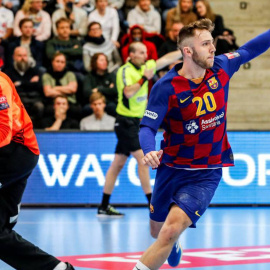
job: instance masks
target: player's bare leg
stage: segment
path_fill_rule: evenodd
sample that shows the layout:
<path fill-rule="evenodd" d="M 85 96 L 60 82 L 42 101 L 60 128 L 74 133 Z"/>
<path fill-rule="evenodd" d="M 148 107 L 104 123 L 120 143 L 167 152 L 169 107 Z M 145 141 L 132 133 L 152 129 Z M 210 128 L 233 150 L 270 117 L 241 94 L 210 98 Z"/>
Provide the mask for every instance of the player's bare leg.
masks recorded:
<path fill-rule="evenodd" d="M 114 160 L 113 161 L 106 174 L 106 179 L 104 187 L 103 192 L 107 194 L 111 194 L 114 188 L 116 180 L 119 174 L 124 166 L 126 162 L 128 157 L 126 155 L 122 154 L 115 154 Z"/>
<path fill-rule="evenodd" d="M 159 233 L 156 231 L 150 233 L 154 236 L 158 233 L 158 237 L 155 243 L 150 246 L 141 257 L 140 262 L 144 264 L 147 267 L 152 270 L 159 269 L 168 257 L 173 247 L 175 242 L 176 242 L 183 231 L 192 224 L 192 222 L 185 212 L 176 205 L 173 205 Z M 156 229 L 158 230 L 159 225 L 157 223 Z"/>
<path fill-rule="evenodd" d="M 149 167 L 145 165 L 144 165 L 142 160 L 144 156 L 143 151 L 140 149 L 134 152 L 131 152 L 132 156 L 137 160 L 138 166 L 138 174 L 141 182 L 142 188 L 145 194 L 149 194 L 152 193 L 152 189 L 150 183 Z"/>

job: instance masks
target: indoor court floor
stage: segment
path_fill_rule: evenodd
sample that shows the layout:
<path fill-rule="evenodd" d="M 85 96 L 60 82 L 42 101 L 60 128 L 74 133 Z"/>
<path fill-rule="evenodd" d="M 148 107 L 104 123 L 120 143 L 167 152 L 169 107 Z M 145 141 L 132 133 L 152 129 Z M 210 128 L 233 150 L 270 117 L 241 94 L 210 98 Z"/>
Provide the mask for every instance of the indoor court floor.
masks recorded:
<path fill-rule="evenodd" d="M 79 270 L 89 269 L 94 270 L 132 270 L 141 254 L 153 241 L 149 233 L 148 212 L 146 206 L 136 208 L 118 208 L 127 215 L 122 218 L 97 218 L 95 208 L 44 208 L 36 209 L 22 208 L 16 228 L 18 233 L 48 252 L 64 260 L 70 262 Z M 219 207 L 213 207 L 208 209 L 197 225 L 197 229 L 188 229 L 181 237 L 181 242 L 184 252 L 181 265 L 173 269 L 206 270 L 270 270 L 270 208 L 264 207 L 237 207 L 233 208 Z M 0 261 L 0 270 L 8 270 L 13 269 Z M 166 263 L 159 269 L 172 269 Z"/>

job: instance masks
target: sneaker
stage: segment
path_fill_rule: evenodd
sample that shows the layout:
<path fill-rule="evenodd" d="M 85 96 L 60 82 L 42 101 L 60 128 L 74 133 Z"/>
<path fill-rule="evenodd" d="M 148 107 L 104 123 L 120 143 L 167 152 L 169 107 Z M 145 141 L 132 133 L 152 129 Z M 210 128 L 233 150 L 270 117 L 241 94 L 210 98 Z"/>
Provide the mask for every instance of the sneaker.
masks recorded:
<path fill-rule="evenodd" d="M 68 266 L 67 267 L 66 270 L 75 270 L 73 266 L 67 262 L 64 263 Z"/>
<path fill-rule="evenodd" d="M 174 245 L 170 254 L 167 260 L 169 265 L 172 267 L 176 267 L 180 262 L 181 261 L 182 253 L 183 253 L 182 250 L 180 243 L 177 241 Z"/>
<path fill-rule="evenodd" d="M 108 204 L 107 209 L 105 209 L 100 206 L 98 209 L 98 211 L 97 216 L 100 217 L 123 217 L 124 215 L 125 214 L 121 213 L 115 209 L 115 208 L 110 205 L 109 206 Z"/>

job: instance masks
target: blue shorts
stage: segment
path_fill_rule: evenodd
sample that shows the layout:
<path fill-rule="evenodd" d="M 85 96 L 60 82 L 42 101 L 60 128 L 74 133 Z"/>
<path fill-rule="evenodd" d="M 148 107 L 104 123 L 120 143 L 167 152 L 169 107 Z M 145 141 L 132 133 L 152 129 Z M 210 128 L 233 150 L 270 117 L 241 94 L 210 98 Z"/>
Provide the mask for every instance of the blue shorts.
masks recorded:
<path fill-rule="evenodd" d="M 176 204 L 188 215 L 192 222 L 191 227 L 195 228 L 198 220 L 203 214 L 208 207 L 214 195 L 222 176 L 222 169 L 211 169 L 193 170 L 177 169 L 169 167 L 165 165 L 161 165 L 157 170 L 156 178 L 150 208 L 150 218 L 155 221 L 160 222 L 164 222 L 168 214 L 172 204 Z"/>

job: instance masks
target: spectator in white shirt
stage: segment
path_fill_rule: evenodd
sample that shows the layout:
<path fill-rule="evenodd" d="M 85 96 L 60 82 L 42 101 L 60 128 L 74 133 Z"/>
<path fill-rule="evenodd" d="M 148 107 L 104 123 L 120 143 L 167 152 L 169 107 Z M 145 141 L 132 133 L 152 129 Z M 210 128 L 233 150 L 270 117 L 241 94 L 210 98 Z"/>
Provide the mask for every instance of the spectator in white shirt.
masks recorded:
<path fill-rule="evenodd" d="M 70 19 L 72 27 L 70 35 L 76 37 L 81 37 L 86 35 L 87 31 L 87 12 L 81 8 L 74 5 L 74 0 L 63 0 L 64 8 L 57 9 L 52 15 L 53 28 L 53 32 L 56 37 L 58 35 L 57 31 L 56 22 L 61 18 L 66 18 Z"/>
<path fill-rule="evenodd" d="M 39 41 L 45 41 L 50 38 L 51 34 L 51 20 L 50 15 L 46 12 L 42 10 L 42 0 L 25 0 L 25 1 L 21 9 L 16 13 L 14 21 L 14 35 L 17 36 L 21 36 L 22 34 L 19 26 L 19 22 L 24 18 L 31 18 L 34 23 L 34 34 L 35 38 Z"/>
<path fill-rule="evenodd" d="M 14 17 L 13 12 L 6 8 L 2 5 L 2 0 L 0 0 L 0 39 L 7 39 L 12 36 L 13 32 L 13 25 Z"/>
<path fill-rule="evenodd" d="M 89 100 L 90 104 L 90 106 L 93 110 L 93 114 L 82 119 L 80 123 L 80 130 L 87 131 L 112 131 L 114 128 L 115 118 L 109 115 L 105 112 L 106 103 L 106 99 L 100 92 L 96 92 L 91 95 Z"/>
<path fill-rule="evenodd" d="M 114 43 L 116 47 L 120 47 L 120 45 L 118 41 L 119 31 L 120 33 L 119 19 L 117 11 L 113 8 L 108 6 L 108 0 L 96 0 L 96 10 L 90 13 L 88 19 L 88 23 L 95 21 L 100 23 L 102 27 L 103 33 L 105 39 L 110 40 Z"/>
<path fill-rule="evenodd" d="M 157 10 L 156 11 L 154 7 L 151 3 L 151 0 L 139 0 L 138 3 L 134 9 L 133 9 L 128 13 L 127 20 L 129 24 L 129 27 L 132 27 L 134 25 L 140 25 L 146 32 L 160 34 L 161 28 L 161 17 Z"/>

